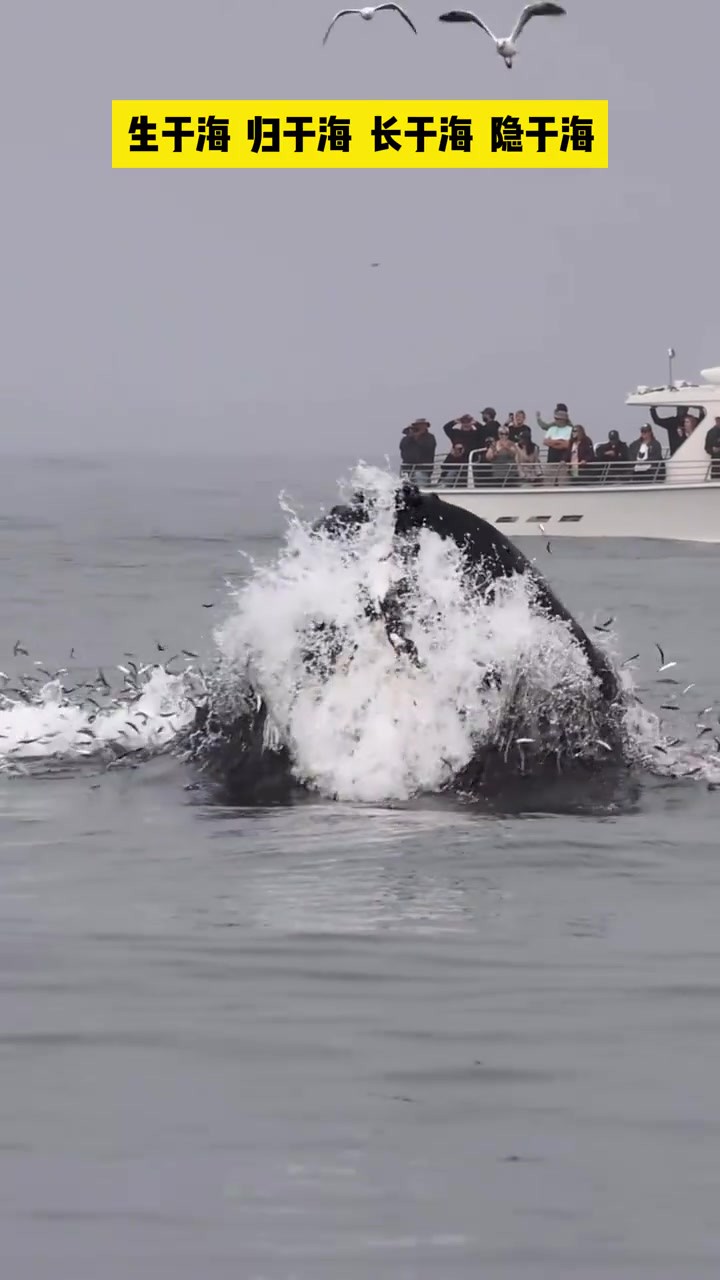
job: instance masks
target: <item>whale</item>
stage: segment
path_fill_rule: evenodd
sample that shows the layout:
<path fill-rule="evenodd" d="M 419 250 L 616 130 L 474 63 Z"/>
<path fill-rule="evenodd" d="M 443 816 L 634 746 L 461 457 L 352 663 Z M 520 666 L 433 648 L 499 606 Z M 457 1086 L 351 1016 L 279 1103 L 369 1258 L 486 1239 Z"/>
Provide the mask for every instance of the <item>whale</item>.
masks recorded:
<path fill-rule="evenodd" d="M 467 588 L 491 602 L 500 582 L 520 576 L 529 580 L 533 610 L 563 623 L 585 658 L 595 691 L 593 718 L 605 752 L 605 765 L 622 764 L 622 713 L 625 698 L 613 665 L 557 596 L 542 573 L 508 537 L 483 518 L 405 482 L 395 490 L 393 514 L 393 545 L 409 572 L 378 601 L 368 599 L 364 609 L 369 622 L 380 624 L 398 657 L 418 666 L 421 662 L 409 631 L 408 586 L 424 530 L 429 530 L 458 547 Z M 200 704 L 184 742 L 185 755 L 218 790 L 224 803 L 253 804 L 285 803 L 308 790 L 294 778 L 291 748 L 279 738 L 262 695 L 249 682 L 237 693 L 218 689 Z M 493 780 L 513 778 L 518 770 L 517 752 L 510 759 L 506 743 L 498 742 L 480 748 L 447 786 L 455 792 L 478 794 L 489 789 Z M 351 542 L 374 517 L 373 498 L 358 491 L 345 503 L 335 506 L 312 525 L 312 535 Z M 306 664 L 317 678 L 329 675 L 343 650 L 344 637 L 333 623 L 308 621 Z M 555 727 L 552 749 L 535 751 L 537 774 L 557 773 L 563 752 Z M 563 760 L 564 770 L 571 764 L 587 771 L 598 768 L 598 760 Z M 487 687 L 496 679 L 491 664 L 481 680 Z M 518 725 L 508 725 L 508 742 Z M 522 772 L 529 767 L 523 755 Z"/>
<path fill-rule="evenodd" d="M 618 699 L 620 690 L 616 674 L 605 654 L 593 644 L 585 631 L 552 590 L 547 580 L 511 540 L 488 521 L 433 494 L 423 493 L 416 485 L 403 484 L 395 495 L 395 534 L 407 536 L 424 528 L 432 530 L 442 538 L 452 540 L 462 552 L 475 589 L 489 598 L 498 580 L 524 575 L 531 580 L 538 605 L 545 613 L 564 622 L 587 658 L 592 673 L 598 680 L 603 698 L 610 704 Z M 315 523 L 315 530 L 333 533 L 348 532 L 367 522 L 371 515 L 363 493 L 356 493 L 350 503 L 334 506 L 328 515 Z M 384 612 L 392 625 L 395 598 L 386 599 Z"/>

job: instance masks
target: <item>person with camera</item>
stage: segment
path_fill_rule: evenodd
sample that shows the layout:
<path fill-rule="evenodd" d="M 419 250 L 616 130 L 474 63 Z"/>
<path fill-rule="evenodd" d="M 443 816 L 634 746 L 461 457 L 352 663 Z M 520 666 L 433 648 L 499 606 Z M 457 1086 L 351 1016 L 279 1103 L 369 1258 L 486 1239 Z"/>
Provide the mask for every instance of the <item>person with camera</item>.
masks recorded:
<path fill-rule="evenodd" d="M 427 419 L 421 418 L 416 420 L 404 429 L 400 443 L 400 450 L 402 462 L 401 474 L 419 484 L 427 485 L 431 483 L 437 443 L 435 437 L 430 430 L 430 424 Z"/>
<path fill-rule="evenodd" d="M 463 445 L 457 441 L 452 447 L 450 451 L 443 460 L 439 478 L 439 482 L 442 487 L 459 488 L 467 488 L 468 478 L 467 454 Z"/>
<path fill-rule="evenodd" d="M 443 431 L 450 441 L 451 445 L 460 444 L 463 448 L 466 462 L 472 450 L 477 448 L 480 442 L 479 425 L 476 419 L 471 414 L 465 414 L 460 417 L 451 420 L 443 426 Z"/>

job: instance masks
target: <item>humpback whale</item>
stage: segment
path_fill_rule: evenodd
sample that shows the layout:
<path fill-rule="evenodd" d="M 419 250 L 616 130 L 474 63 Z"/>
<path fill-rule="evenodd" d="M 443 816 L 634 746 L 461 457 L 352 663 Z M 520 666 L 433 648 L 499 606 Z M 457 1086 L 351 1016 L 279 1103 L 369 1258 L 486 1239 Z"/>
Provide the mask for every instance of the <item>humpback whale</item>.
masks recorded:
<path fill-rule="evenodd" d="M 409 633 L 411 581 L 423 531 L 430 530 L 459 549 L 466 588 L 491 602 L 501 581 L 524 576 L 530 587 L 534 611 L 563 623 L 584 656 L 594 685 L 591 719 L 608 762 L 622 760 L 622 733 L 619 720 L 624 698 L 612 664 L 555 594 L 542 574 L 506 536 L 487 521 L 406 483 L 395 491 L 393 518 L 393 550 L 408 572 L 391 586 L 380 600 L 366 599 L 364 616 L 383 627 L 388 640 L 400 658 L 415 666 L 421 665 L 417 649 Z M 288 798 L 303 787 L 294 780 L 291 745 L 279 736 L 266 702 L 249 679 L 239 696 L 220 689 L 199 707 L 185 744 L 187 758 L 199 765 L 230 803 L 267 803 Z M 485 744 L 453 778 L 450 790 L 480 792 L 494 772 L 518 769 L 517 750 L 509 764 L 507 744 L 532 741 L 522 737 L 517 718 L 511 714 L 503 743 Z M 312 526 L 312 535 L 345 542 L 349 546 L 374 517 L 373 497 L 358 492 L 346 503 L 335 506 Z M 305 668 L 321 681 L 330 675 L 347 645 L 339 627 L 324 619 L 308 623 Z M 550 764 L 557 774 L 563 730 L 555 718 L 551 727 L 547 720 Z M 477 684 L 489 688 L 495 679 L 491 663 Z M 541 718 L 532 739 L 536 743 L 546 722 Z M 540 741 L 539 758 L 543 768 L 548 764 Z M 579 755 L 570 748 L 568 756 Z"/>
<path fill-rule="evenodd" d="M 599 680 L 602 695 L 607 702 L 613 702 L 620 694 L 617 678 L 606 656 L 592 643 L 584 630 L 557 597 L 543 576 L 520 550 L 506 536 L 487 521 L 432 494 L 424 494 L 414 485 L 404 484 L 396 494 L 395 535 L 407 535 L 427 527 L 443 538 L 451 539 L 463 553 L 474 587 L 488 595 L 498 579 L 524 574 L 532 581 L 539 607 L 568 625 L 574 638 L 584 652 L 593 673 Z M 349 504 L 332 507 L 329 516 L 316 522 L 315 529 L 333 532 L 348 531 L 371 518 L 363 495 L 357 492 Z"/>

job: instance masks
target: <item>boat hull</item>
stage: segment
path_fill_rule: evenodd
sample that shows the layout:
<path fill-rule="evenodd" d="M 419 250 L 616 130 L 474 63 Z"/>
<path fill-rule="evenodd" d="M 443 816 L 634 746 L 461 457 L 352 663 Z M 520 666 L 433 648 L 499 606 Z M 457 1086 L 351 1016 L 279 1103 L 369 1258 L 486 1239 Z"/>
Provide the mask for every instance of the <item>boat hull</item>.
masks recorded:
<path fill-rule="evenodd" d="M 540 524 L 551 537 L 651 539 L 715 544 L 720 542 L 720 484 L 719 480 L 701 484 L 613 485 L 559 487 L 479 487 L 471 489 L 445 488 L 439 485 L 421 486 L 422 492 L 431 493 L 486 520 L 514 539 L 536 534 Z"/>

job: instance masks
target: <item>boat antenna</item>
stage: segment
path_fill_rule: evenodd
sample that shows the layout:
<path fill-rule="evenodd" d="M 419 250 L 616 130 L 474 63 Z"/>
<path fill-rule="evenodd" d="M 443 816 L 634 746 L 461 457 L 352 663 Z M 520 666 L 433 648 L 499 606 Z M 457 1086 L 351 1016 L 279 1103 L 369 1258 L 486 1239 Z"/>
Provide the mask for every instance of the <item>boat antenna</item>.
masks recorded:
<path fill-rule="evenodd" d="M 676 355 L 675 349 L 671 346 L 668 350 L 669 374 L 669 380 L 668 387 L 673 388 L 673 361 Z"/>

